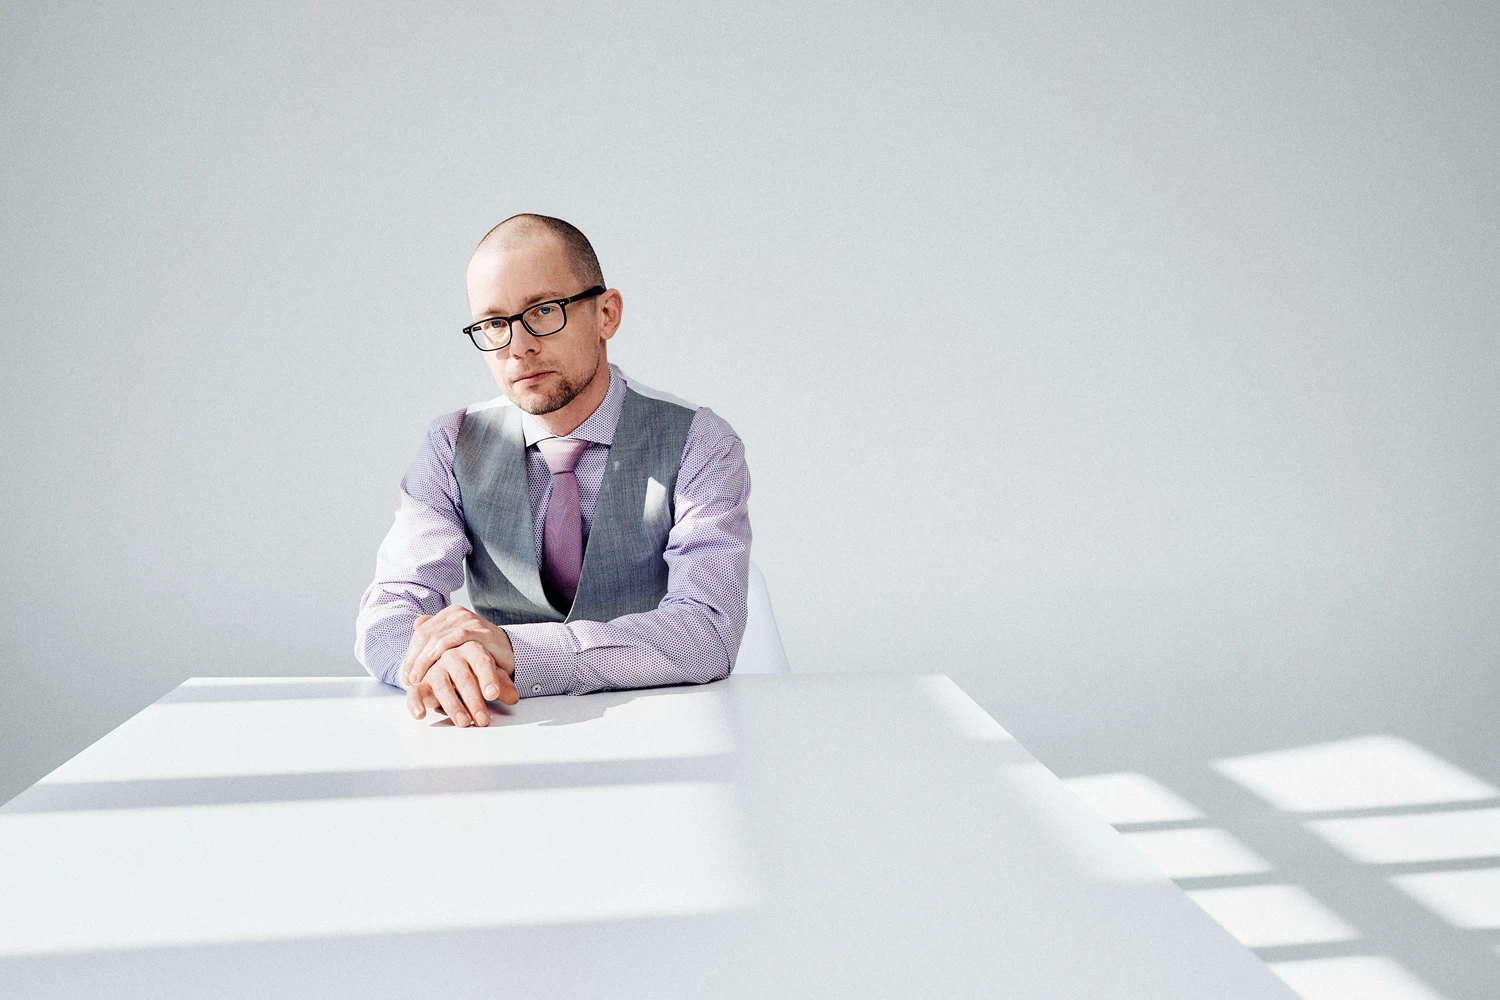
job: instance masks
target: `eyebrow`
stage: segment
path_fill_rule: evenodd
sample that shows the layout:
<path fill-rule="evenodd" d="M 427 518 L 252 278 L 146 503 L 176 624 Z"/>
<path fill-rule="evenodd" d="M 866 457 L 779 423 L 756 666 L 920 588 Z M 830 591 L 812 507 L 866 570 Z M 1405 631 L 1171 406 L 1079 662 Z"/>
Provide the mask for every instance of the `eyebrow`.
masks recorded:
<path fill-rule="evenodd" d="M 564 294 L 550 292 L 533 297 L 526 301 L 521 311 L 523 313 L 528 309 L 537 304 L 542 302 L 567 298 Z M 489 311 L 480 317 L 480 319 L 489 319 L 504 315 L 506 315 L 497 311 Z"/>

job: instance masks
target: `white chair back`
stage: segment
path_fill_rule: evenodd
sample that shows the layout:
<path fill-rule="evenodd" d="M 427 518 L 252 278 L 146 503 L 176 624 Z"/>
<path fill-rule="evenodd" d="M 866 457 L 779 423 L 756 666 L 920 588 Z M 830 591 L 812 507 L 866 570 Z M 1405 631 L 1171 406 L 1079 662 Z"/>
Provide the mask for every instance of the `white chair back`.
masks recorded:
<path fill-rule="evenodd" d="M 791 672 L 776 622 L 765 580 L 758 566 L 752 561 L 749 566 L 748 611 L 746 627 L 735 664 L 733 673 L 776 673 Z"/>

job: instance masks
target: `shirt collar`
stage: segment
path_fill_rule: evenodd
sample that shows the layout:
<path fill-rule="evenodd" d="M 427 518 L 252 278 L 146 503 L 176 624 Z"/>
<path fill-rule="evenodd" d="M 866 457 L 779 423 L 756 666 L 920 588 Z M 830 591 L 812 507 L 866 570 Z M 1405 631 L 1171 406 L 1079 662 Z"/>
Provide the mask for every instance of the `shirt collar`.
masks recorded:
<path fill-rule="evenodd" d="M 611 363 L 608 367 L 609 383 L 606 395 L 596 410 L 567 437 L 605 445 L 610 445 L 623 407 L 627 383 L 623 373 Z M 522 410 L 521 419 L 525 443 L 528 448 L 540 440 L 556 436 L 542 426 L 534 416 Z"/>

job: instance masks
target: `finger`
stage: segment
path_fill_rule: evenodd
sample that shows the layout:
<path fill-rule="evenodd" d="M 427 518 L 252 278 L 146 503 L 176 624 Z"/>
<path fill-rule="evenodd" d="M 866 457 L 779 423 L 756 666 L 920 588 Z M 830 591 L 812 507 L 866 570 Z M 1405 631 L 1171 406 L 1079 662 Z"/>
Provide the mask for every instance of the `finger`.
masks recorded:
<path fill-rule="evenodd" d="M 456 726 L 463 727 L 468 725 L 471 721 L 450 679 L 444 671 L 438 670 L 432 673 L 429 683 L 443 710 Z"/>
<path fill-rule="evenodd" d="M 431 685 L 424 683 L 420 683 L 413 686 L 408 693 L 408 703 L 413 715 L 416 719 L 424 719 L 429 712 L 437 712 L 441 711 L 441 705 L 432 690 Z"/>
<path fill-rule="evenodd" d="M 473 652 L 473 657 L 469 661 L 488 701 L 511 705 L 519 703 L 519 694 L 510 675 L 487 646 L 478 640 L 472 640 L 459 647 L 460 652 Z"/>
<path fill-rule="evenodd" d="M 520 701 L 520 695 L 514 679 L 514 653 L 509 634 L 502 628 L 490 628 L 484 630 L 482 635 L 476 640 L 489 654 L 496 668 L 500 691 L 497 700 L 504 704 L 515 705 Z"/>
<path fill-rule="evenodd" d="M 500 660 L 494 658 L 492 653 L 492 661 L 496 666 L 497 679 L 500 691 L 498 698 L 492 699 L 506 705 L 516 705 L 520 699 L 519 691 L 514 681 L 511 671 L 502 666 Z"/>
<path fill-rule="evenodd" d="M 444 653 L 468 641 L 470 637 L 467 627 L 463 624 L 455 625 L 450 624 L 440 631 L 433 632 L 431 628 L 426 630 L 428 640 L 414 658 L 410 670 L 411 676 L 419 681 L 426 671 L 441 658 Z"/>
<path fill-rule="evenodd" d="M 428 615 L 419 615 L 413 621 L 413 632 L 406 651 L 400 668 L 399 675 L 402 681 L 409 688 L 414 682 L 411 676 L 411 663 L 417 651 L 425 641 L 425 635 L 422 631 L 421 627 L 434 616 Z"/>
<path fill-rule="evenodd" d="M 484 698 L 475 675 L 467 659 L 455 649 L 443 658 L 442 662 L 475 725 L 483 727 L 487 725 L 489 717 Z"/>
<path fill-rule="evenodd" d="M 410 667 L 415 654 L 423 640 L 420 634 L 414 629 L 399 669 L 398 675 L 402 684 L 409 688 L 414 684 L 411 676 Z"/>
<path fill-rule="evenodd" d="M 421 676 L 431 661 L 421 667 L 416 662 L 423 650 L 432 645 L 432 640 L 437 630 L 448 624 L 454 618 L 471 612 L 457 605 L 450 605 L 431 615 L 418 615 L 413 622 L 413 634 L 402 664 L 401 675 L 408 686 L 421 680 Z M 442 652 L 439 647 L 438 656 Z"/>
<path fill-rule="evenodd" d="M 506 705 L 516 705 L 520 699 L 519 691 L 511 677 L 503 671 L 500 676 L 501 682 L 501 694 L 497 700 Z"/>
<path fill-rule="evenodd" d="M 466 658 L 487 701 L 499 700 L 501 693 L 500 676 L 504 673 L 498 667 L 488 649 L 475 639 L 458 646 L 458 652 Z"/>
<path fill-rule="evenodd" d="M 425 630 L 414 632 L 412 646 L 409 650 L 405 667 L 409 683 L 416 683 L 421 681 L 425 673 L 441 654 L 442 648 L 434 643 L 432 635 Z"/>

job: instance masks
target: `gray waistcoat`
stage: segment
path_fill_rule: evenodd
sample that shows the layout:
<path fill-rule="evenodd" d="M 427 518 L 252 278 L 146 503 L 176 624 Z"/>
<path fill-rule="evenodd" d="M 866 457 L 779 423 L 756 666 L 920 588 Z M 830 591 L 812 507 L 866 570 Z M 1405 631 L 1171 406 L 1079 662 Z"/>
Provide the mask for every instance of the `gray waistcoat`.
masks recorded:
<path fill-rule="evenodd" d="M 685 442 L 695 411 L 689 407 L 643 395 L 627 388 L 593 517 L 574 603 L 566 612 L 553 607 L 544 594 L 537 562 L 530 505 L 521 410 L 509 404 L 466 413 L 459 429 L 453 463 L 471 550 L 466 562 L 467 589 L 475 611 L 496 625 L 579 620 L 603 621 L 656 608 L 667 590 L 667 568 L 663 555 L 674 518 L 674 493 Z"/>

